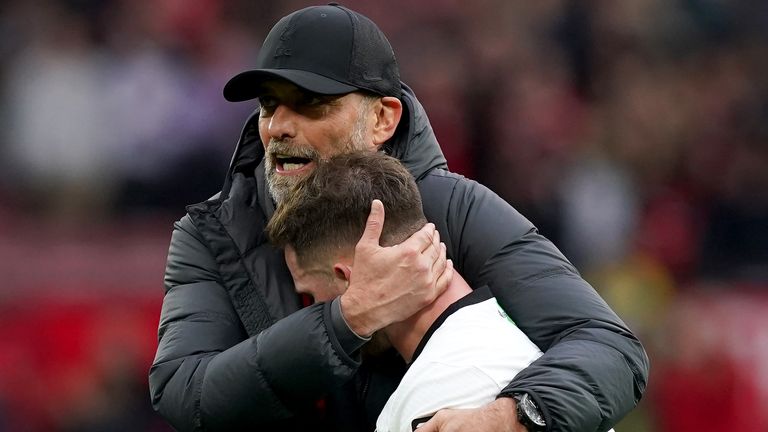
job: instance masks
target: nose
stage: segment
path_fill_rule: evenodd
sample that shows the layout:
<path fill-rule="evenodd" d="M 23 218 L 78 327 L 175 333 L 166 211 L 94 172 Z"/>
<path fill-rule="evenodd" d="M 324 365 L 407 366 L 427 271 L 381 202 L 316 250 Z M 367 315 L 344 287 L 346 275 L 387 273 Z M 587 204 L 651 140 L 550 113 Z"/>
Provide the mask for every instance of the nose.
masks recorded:
<path fill-rule="evenodd" d="M 275 108 L 269 121 L 268 130 L 270 137 L 278 139 L 293 138 L 296 134 L 297 120 L 298 114 L 288 106 L 283 104 L 280 104 Z"/>

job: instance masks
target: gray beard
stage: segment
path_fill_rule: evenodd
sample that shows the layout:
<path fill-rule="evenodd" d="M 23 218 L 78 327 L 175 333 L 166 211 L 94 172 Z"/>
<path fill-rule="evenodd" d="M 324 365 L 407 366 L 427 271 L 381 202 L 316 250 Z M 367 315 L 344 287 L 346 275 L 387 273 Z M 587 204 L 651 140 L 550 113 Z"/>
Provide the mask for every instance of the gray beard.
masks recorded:
<path fill-rule="evenodd" d="M 277 175 L 273 158 L 269 155 L 276 153 L 282 153 L 291 154 L 295 156 L 311 159 L 316 161 L 320 159 L 318 154 L 312 147 L 300 147 L 290 142 L 290 140 L 283 140 L 271 139 L 265 157 L 265 174 L 269 192 L 274 202 L 278 205 L 285 200 L 295 184 L 299 182 L 303 177 L 295 176 L 283 176 Z"/>
<path fill-rule="evenodd" d="M 305 176 L 283 176 L 277 175 L 275 168 L 273 159 L 270 155 L 276 153 L 285 153 L 314 160 L 318 163 L 324 162 L 327 158 L 321 158 L 315 149 L 311 147 L 301 147 L 297 146 L 289 140 L 285 139 L 272 139 L 269 143 L 265 157 L 265 174 L 269 192 L 277 206 L 286 199 L 291 192 L 294 186 L 302 180 Z M 361 115 L 356 123 L 351 135 L 345 142 L 341 143 L 337 146 L 338 150 L 337 154 L 349 153 L 355 151 L 364 150 L 368 148 L 365 142 L 363 115 Z"/>

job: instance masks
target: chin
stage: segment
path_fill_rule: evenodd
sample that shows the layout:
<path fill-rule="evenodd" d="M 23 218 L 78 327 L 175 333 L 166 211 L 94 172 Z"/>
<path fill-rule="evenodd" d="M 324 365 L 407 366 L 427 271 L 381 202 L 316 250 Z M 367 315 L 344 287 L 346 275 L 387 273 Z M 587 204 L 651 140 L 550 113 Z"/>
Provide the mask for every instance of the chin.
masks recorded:
<path fill-rule="evenodd" d="M 296 183 L 303 177 L 293 176 L 284 176 L 274 172 L 272 172 L 267 175 L 267 183 L 269 192 L 274 202 L 278 204 L 282 202 L 286 199 Z"/>

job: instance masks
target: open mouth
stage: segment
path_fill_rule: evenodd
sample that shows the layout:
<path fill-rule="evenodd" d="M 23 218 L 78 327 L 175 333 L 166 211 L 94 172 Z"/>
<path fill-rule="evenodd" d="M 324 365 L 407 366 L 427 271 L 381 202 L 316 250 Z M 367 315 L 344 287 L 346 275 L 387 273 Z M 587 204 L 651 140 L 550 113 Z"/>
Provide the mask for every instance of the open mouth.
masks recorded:
<path fill-rule="evenodd" d="M 275 168 L 278 173 L 287 174 L 299 173 L 312 166 L 314 162 L 313 159 L 301 157 L 284 155 L 275 155 Z"/>

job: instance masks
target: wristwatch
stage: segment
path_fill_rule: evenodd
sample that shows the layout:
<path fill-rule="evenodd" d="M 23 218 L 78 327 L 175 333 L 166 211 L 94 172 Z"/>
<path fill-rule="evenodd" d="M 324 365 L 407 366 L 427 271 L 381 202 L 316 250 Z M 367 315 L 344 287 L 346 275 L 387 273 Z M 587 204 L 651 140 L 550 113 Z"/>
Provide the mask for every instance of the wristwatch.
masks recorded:
<path fill-rule="evenodd" d="M 516 401 L 516 412 L 518 420 L 522 425 L 526 427 L 529 432 L 533 432 L 546 431 L 546 422 L 540 410 L 533 399 L 529 395 L 528 393 L 515 393 L 513 397 Z"/>

